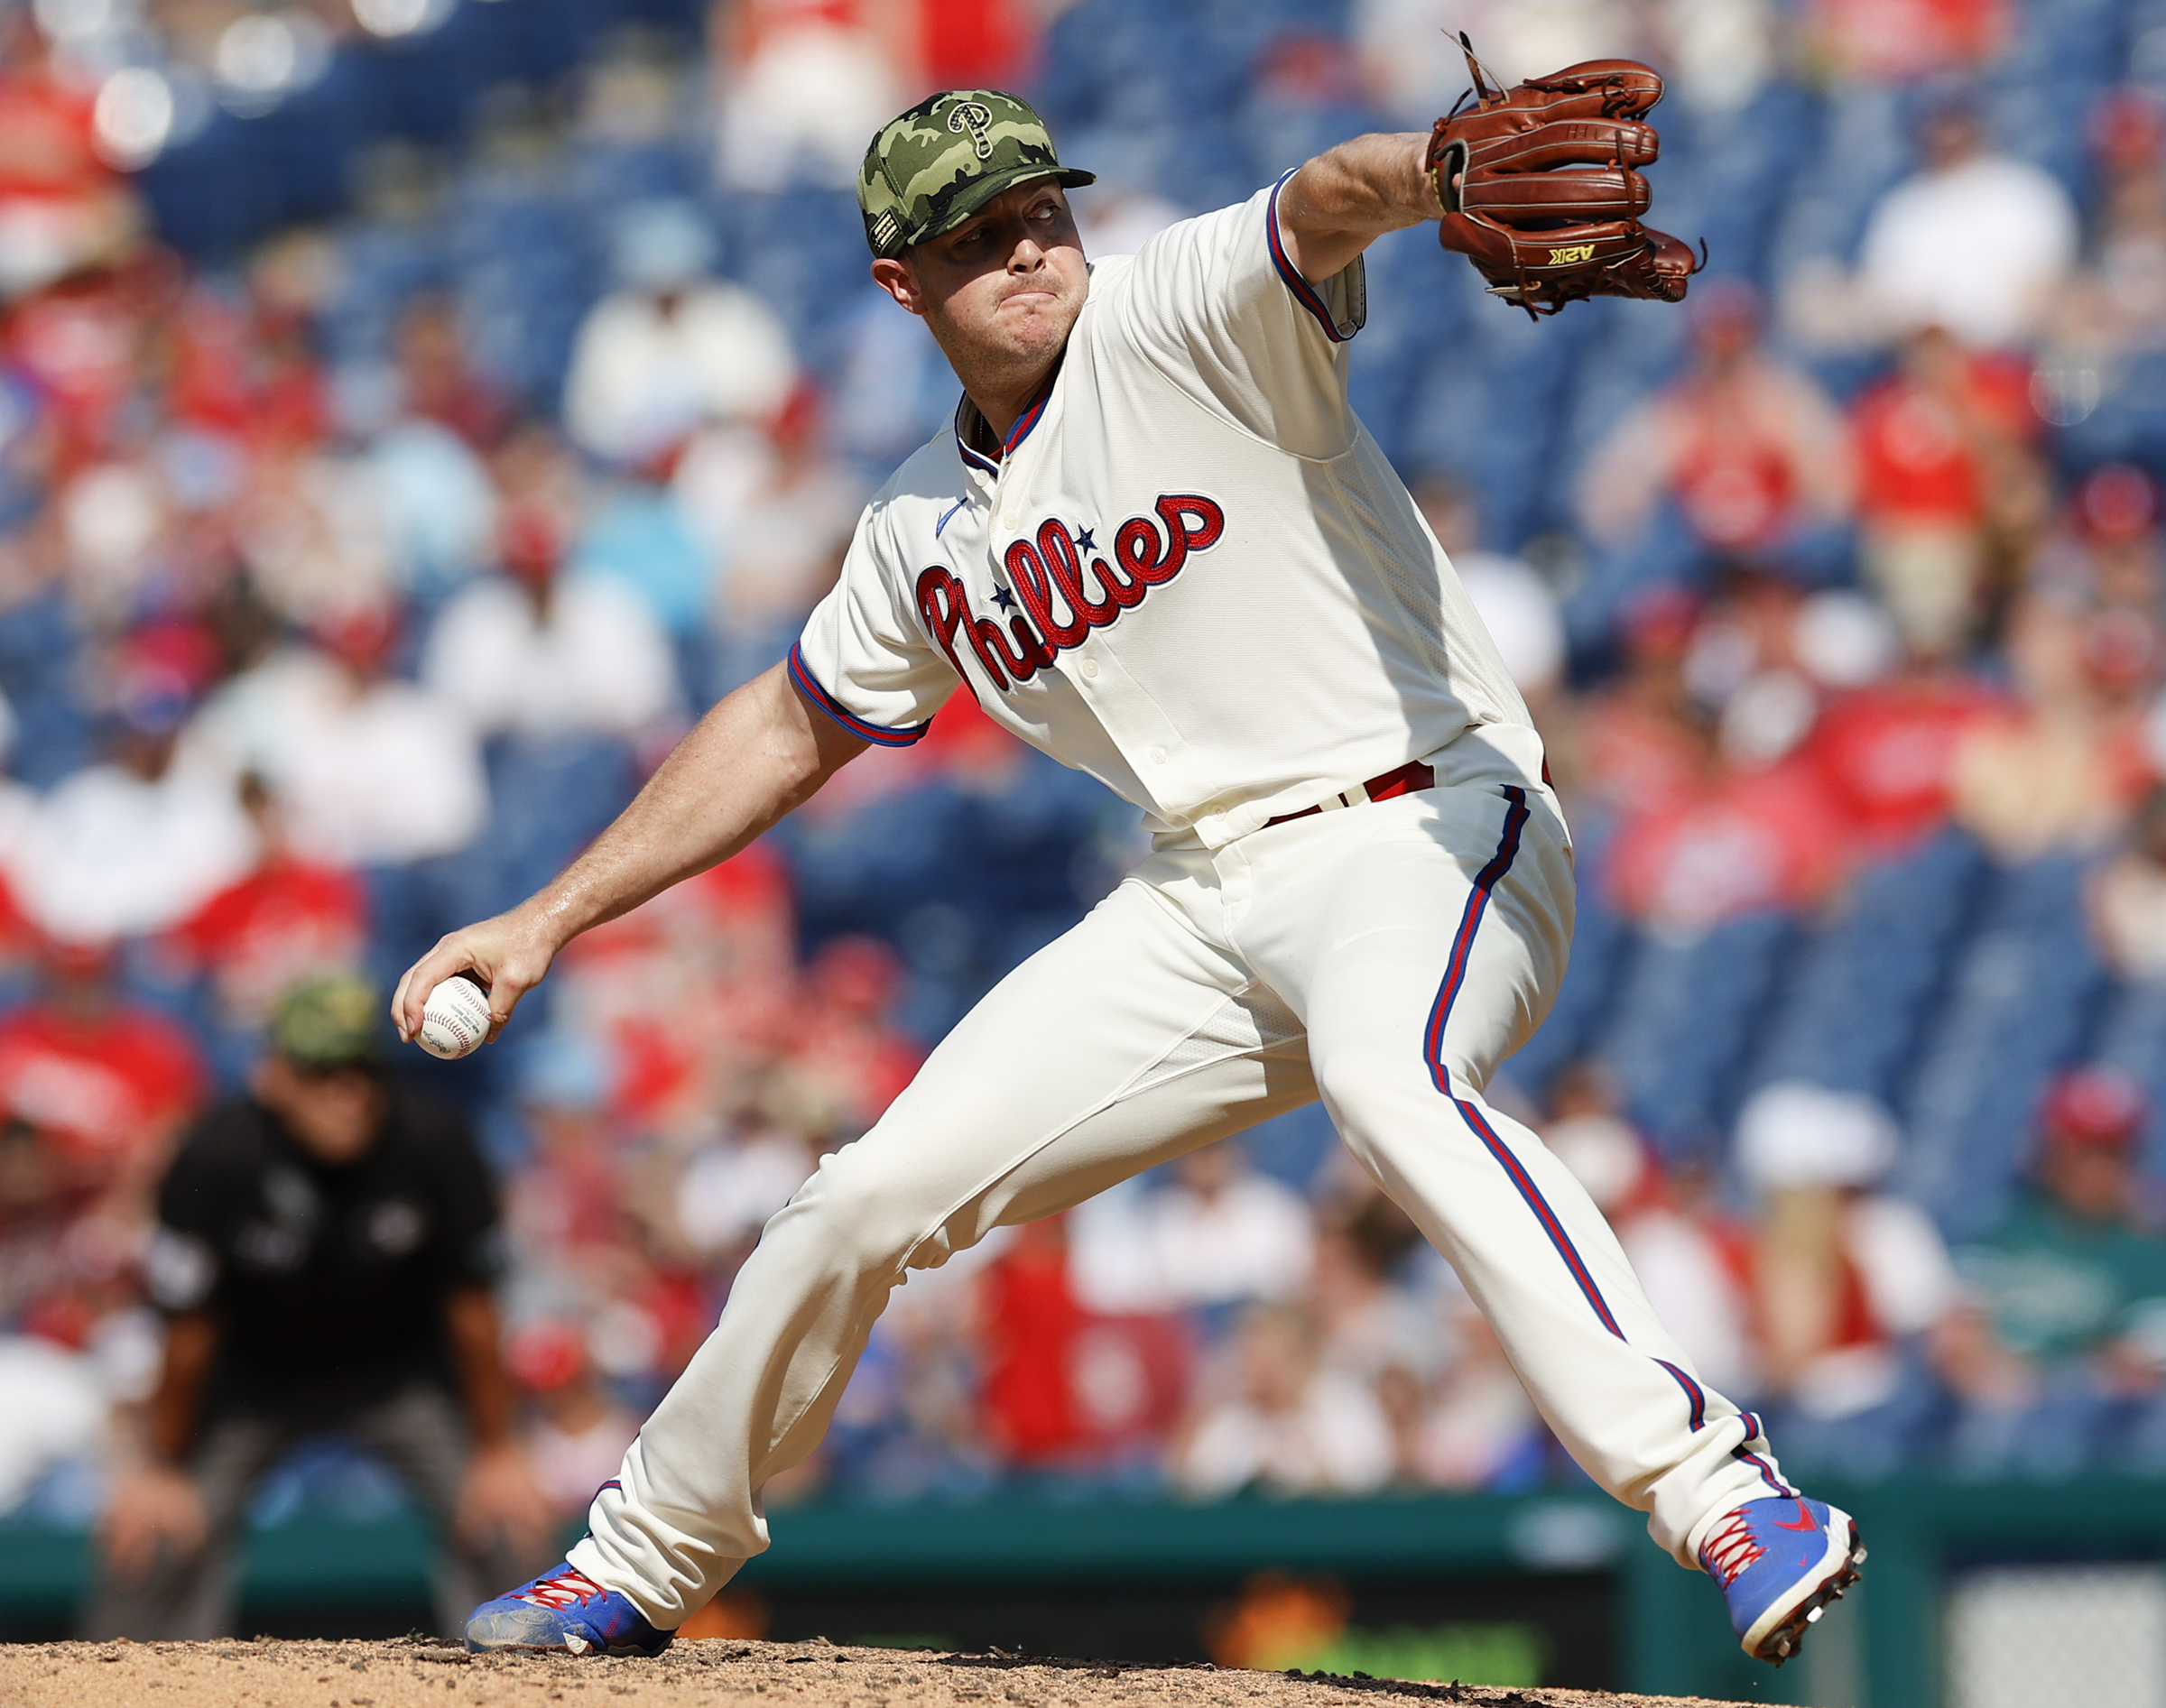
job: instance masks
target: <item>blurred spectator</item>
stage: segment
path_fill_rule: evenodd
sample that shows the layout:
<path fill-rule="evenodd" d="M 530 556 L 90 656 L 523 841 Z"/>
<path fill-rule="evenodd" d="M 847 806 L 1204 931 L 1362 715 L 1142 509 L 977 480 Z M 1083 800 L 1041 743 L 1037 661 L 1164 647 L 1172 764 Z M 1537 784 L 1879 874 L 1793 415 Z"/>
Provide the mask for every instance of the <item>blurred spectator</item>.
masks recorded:
<path fill-rule="evenodd" d="M 778 1072 L 787 1083 L 779 1092 L 813 1117 L 804 1122 L 815 1131 L 856 1133 L 865 1131 L 915 1075 L 924 1052 L 895 1029 L 890 1015 L 905 975 L 900 958 L 884 942 L 869 937 L 841 937 L 824 943 L 812 959 L 801 1001 L 801 1028 Z"/>
<path fill-rule="evenodd" d="M 170 319 L 171 371 L 166 379 L 168 406 L 180 422 L 199 432 L 273 456 L 301 451 L 322 439 L 329 420 L 323 374 L 310 337 L 309 316 L 321 305 L 328 266 L 321 236 L 296 232 L 269 240 L 249 264 L 242 293 L 199 280 L 180 295 Z"/>
<path fill-rule="evenodd" d="M 690 433 L 708 422 L 768 419 L 782 407 L 795 381 L 796 368 L 788 334 L 773 311 L 744 287 L 709 277 L 717 246 L 707 223 L 694 207 L 676 200 L 636 203 L 620 215 L 614 242 L 618 289 L 593 306 L 579 328 L 565 386 L 565 424 L 574 442 L 605 461 L 627 466 L 646 466 L 675 450 Z"/>
<path fill-rule="evenodd" d="M 1951 774 L 1954 817 L 2002 860 L 2014 863 L 2056 850 L 2093 848 L 2113 838 L 2151 779 L 2139 708 L 2129 703 L 2132 683 L 2148 679 L 2156 662 L 2156 632 L 2140 624 L 2133 659 L 2123 626 L 2110 613 L 2086 617 L 2048 598 L 2032 597 L 2017 607 L 2009 617 L 2006 648 L 2018 700 L 1974 721 L 1958 742 Z"/>
<path fill-rule="evenodd" d="M 745 424 L 704 430 L 690 442 L 673 478 L 673 494 L 690 530 L 721 568 L 706 614 L 727 654 L 721 688 L 735 687 L 783 656 L 811 606 L 832 584 L 865 494 L 824 451 L 819 399 L 810 387 L 801 383 L 769 432 Z"/>
<path fill-rule="evenodd" d="M 2075 264 L 2078 235 L 2076 209 L 2067 189 L 2051 174 L 2032 163 L 1990 152 L 1984 120 L 1967 103 L 1950 99 L 1935 108 L 1923 127 L 1923 169 L 1889 191 L 1873 208 L 1857 263 L 1860 306 L 1887 337 L 1938 326 L 1974 350 L 2024 346 L 2039 332 L 2053 296 Z"/>
<path fill-rule="evenodd" d="M 868 137 L 909 103 L 920 75 L 909 34 L 911 7 L 856 0 L 745 0 L 718 8 L 712 49 L 717 57 L 719 165 L 721 180 L 734 189 L 761 192 L 812 185 L 837 189 L 854 189 Z M 979 79 L 966 78 L 937 87 L 976 87 Z"/>
<path fill-rule="evenodd" d="M 921 55 L 920 82 L 924 88 L 1013 88 L 1034 70 L 1035 26 L 1043 8 L 1026 0 L 916 0 L 917 41 Z"/>
<path fill-rule="evenodd" d="M 1703 1380 L 1726 1394 L 1745 1402 L 1759 1391 L 1762 1380 L 1752 1292 L 1749 1235 L 1715 1202 L 1711 1172 L 1688 1159 L 1668 1176 L 1641 1135 L 1618 1112 L 1611 1076 L 1592 1060 L 1574 1064 L 1560 1075 L 1550 1097 L 1550 1117 L 1541 1129 L 1544 1144 L 1569 1168 L 1609 1221 L 1661 1321 L 1683 1347 Z"/>
<path fill-rule="evenodd" d="M 1913 1204 L 1878 1188 L 1896 1159 L 1898 1138 L 1892 1118 L 1869 1097 L 1794 1080 L 1773 1083 L 1755 1094 L 1739 1114 L 1736 1166 L 1761 1203 L 1754 1262 L 1756 1302 L 1769 1380 L 1774 1396 L 1802 1415 L 1799 1427 L 1822 1454 L 1843 1452 L 1849 1469 L 1890 1470 L 1911 1444 L 1898 1432 L 1917 1426 L 1924 1391 L 1906 1363 L 1909 1349 L 1940 1328 L 1958 1302 L 1955 1273 L 1937 1228 Z M 1819 1426 L 1847 1424 L 1836 1446 Z"/>
<path fill-rule="evenodd" d="M 307 858 L 346 867 L 419 860 L 464 848 L 479 831 L 488 810 L 487 784 L 473 725 L 458 701 L 401 679 L 390 672 L 399 632 L 399 612 L 388 604 L 368 604 L 327 614 L 315 628 L 316 645 L 289 644 L 224 683 L 199 711 L 183 737 L 180 760 L 190 772 L 213 779 L 230 795 L 246 771 L 261 776 L 281 803 L 293 851 Z"/>
<path fill-rule="evenodd" d="M 1152 1203 L 1159 1266 L 1172 1300 L 1186 1306 L 1219 1306 L 1241 1299 L 1290 1299 L 1306 1286 L 1315 1257 L 1315 1226 L 1299 1194 L 1253 1167 L 1237 1140 L 1222 1140 L 1185 1155 L 1174 1166 L 1174 1179 Z"/>
<path fill-rule="evenodd" d="M 495 541 L 498 495 L 480 458 L 451 428 L 433 420 L 408 417 L 392 420 L 375 432 L 352 476 L 354 487 L 376 509 L 397 589 L 410 598 L 431 602 L 461 584 L 490 561 Z"/>
<path fill-rule="evenodd" d="M 1467 30 L 1484 62 L 1505 86 L 1588 59 L 1634 51 L 1633 21 L 1627 8 L 1613 0 L 1476 0 L 1447 7 L 1436 0 L 1357 0 L 1348 26 L 1372 101 L 1401 127 L 1426 130 L 1467 84 L 1467 69 L 1455 32 Z"/>
<path fill-rule="evenodd" d="M 1173 1166 L 1174 1180 L 1152 1191 L 1140 1182 L 1102 1194 L 1071 1215 L 1076 1282 L 1079 1297 L 1094 1310 L 1109 1314 L 1293 1298 L 1308 1283 L 1313 1260 L 1314 1228 L 1309 1207 L 1291 1188 L 1253 1168 L 1238 1140 L 1220 1141 L 1190 1153 Z"/>
<path fill-rule="evenodd" d="M 206 1087 L 200 1050 L 185 1029 L 157 1010 L 130 1002 L 116 986 L 112 949 L 55 941 L 43 953 L 40 991 L 34 999 L 0 1016 L 0 1105 L 102 1185 L 140 1188 L 163 1159 L 168 1143 L 192 1113 Z"/>
<path fill-rule="evenodd" d="M 689 1158 L 672 1192 L 678 1231 L 690 1247 L 711 1267 L 732 1271 L 752 1248 L 766 1221 L 784 1206 L 818 1166 L 818 1153 L 796 1132 L 756 1124 L 699 1148 Z"/>
<path fill-rule="evenodd" d="M 2160 533 L 2160 491 L 2146 473 L 2128 464 L 2107 464 L 2091 470 L 2077 484 L 2054 531 L 2038 546 L 2026 568 L 2026 584 L 2032 590 L 2070 604 L 2135 619 L 2143 625 L 2155 625 L 2166 611 L 2166 541 Z"/>
<path fill-rule="evenodd" d="M 1929 652 L 1912 652 L 1894 675 L 1837 697 L 1820 713 L 1804 752 L 1850 829 L 1869 855 L 1897 854 L 1915 845 L 1948 821 L 1957 752 L 1967 733 L 1995 711 L 2001 701 L 1989 688 L 1944 659 Z"/>
<path fill-rule="evenodd" d="M 666 636 L 638 594 L 613 577 L 560 574 L 563 546 L 555 516 L 541 506 L 521 505 L 505 512 L 499 544 L 506 576 L 477 580 L 455 595 L 440 613 L 426 643 L 421 679 L 442 699 L 459 707 L 482 733 L 547 737 L 569 734 L 628 735 L 653 725 L 680 704 L 674 657 Z"/>
<path fill-rule="evenodd" d="M 2054 304 L 2050 327 L 2050 367 L 2069 364 L 2078 368 L 2075 391 L 2057 402 L 2069 420 L 2079 419 L 2097 399 L 2084 396 L 2085 386 L 2097 381 L 2096 364 L 2157 349 L 2166 341 L 2166 116 L 2156 97 L 2144 89 L 2126 88 L 2109 93 L 2095 111 L 2092 133 L 2103 183 L 2087 263 Z M 2080 375 L 2085 366 L 2094 369 L 2087 383 Z M 2050 372 L 2041 376 L 2051 385 L 2056 378 Z"/>
<path fill-rule="evenodd" d="M 2013 8 L 2004 0 L 1815 0 L 1807 11 L 1814 45 L 1842 78 L 1865 81 L 1907 81 L 1979 65 L 1995 57 L 2007 37 Z"/>
<path fill-rule="evenodd" d="M 513 1434 L 512 1388 L 498 1354 L 498 1320 L 489 1290 L 496 1263 L 494 1193 L 463 1126 L 392 1086 L 383 1071 L 381 993 L 358 979 L 336 977 L 300 987 L 282 1002 L 250 1096 L 213 1112 L 183 1145 L 160 1195 L 161 1231 L 149 1262 L 152 1293 L 169 1318 L 163 1371 L 151 1403 L 141 1463 L 116 1482 L 102 1526 L 105 1591 L 88 1622 L 97 1636 L 201 1639 L 230 1630 L 236 1590 L 229 1559 L 252 1490 L 296 1442 L 339 1429 L 393 1463 L 433 1520 L 457 1568 L 445 1574 L 440 1613 L 454 1630 L 477 1590 L 547 1555 L 550 1513 Z"/>
<path fill-rule="evenodd" d="M 1455 571 L 1495 642 L 1514 683 L 1540 723 L 1552 705 L 1562 680 L 1567 644 L 1555 594 L 1542 577 L 1522 559 L 1481 549 L 1478 515 L 1471 493 L 1450 480 L 1434 475 L 1419 483 L 1414 494 L 1423 517 L 1449 557 Z"/>
<path fill-rule="evenodd" d="M 1851 496 L 1849 461 L 1841 415 L 1825 392 L 1802 370 L 1770 354 L 1760 342 L 1761 308 L 1755 293 L 1739 282 L 1719 280 L 1693 299 L 1694 365 L 1686 374 L 1623 415 L 1581 471 L 1578 501 L 1582 527 L 1597 541 L 1626 542 L 1644 531 L 1660 505 L 1672 504 L 1705 550 L 1719 555 L 1778 559 L 1804 535 L 1847 521 Z"/>
<path fill-rule="evenodd" d="M 403 410 L 407 416 L 446 427 L 477 449 L 486 449 L 498 442 L 511 425 L 512 401 L 471 360 L 457 302 L 440 292 L 421 292 L 406 305 L 398 320 L 394 347 Z"/>
<path fill-rule="evenodd" d="M 828 445 L 861 477 L 860 485 L 868 494 L 927 439 L 947 430 L 958 403 L 952 374 L 929 330 L 917 317 L 896 314 L 884 291 L 867 281 L 837 314 L 833 334 L 838 353 L 826 420 Z M 1095 260 L 1104 251 L 1087 247 L 1086 254 Z"/>
<path fill-rule="evenodd" d="M 1394 1444 L 1390 1424 L 1372 1391 L 1354 1376 L 1322 1364 L 1316 1324 L 1302 1308 L 1290 1305 L 1262 1305 L 1245 1314 L 1227 1351 L 1230 1368 L 1222 1373 L 1223 1394 L 1207 1402 L 1176 1453 L 1175 1475 L 1180 1488 L 1192 1496 L 1213 1499 L 1254 1486 L 1279 1493 L 1363 1493 L 1387 1483 L 1394 1469 Z"/>
<path fill-rule="evenodd" d="M 768 1071 L 787 1049 L 800 1020 L 790 875 L 773 848 L 763 842 L 577 940 L 560 963 L 555 1012 L 561 1025 L 611 1057 L 610 1118 L 624 1129 L 708 1138 L 718 1112 L 761 1112 Z"/>
<path fill-rule="evenodd" d="M 1712 115 L 1726 115 L 1745 108 L 1759 94 L 1776 68 L 1782 13 L 1773 0 L 1660 0 L 1649 20 L 1655 40 L 1650 56 L 1663 64 L 1667 87 L 1689 106 Z"/>
<path fill-rule="evenodd" d="M 2032 1177 L 1997 1227 L 1981 1242 L 1958 1251 L 1958 1262 L 1975 1302 L 1941 1335 L 1940 1366 L 1967 1407 L 1956 1440 L 1956 1464 L 1974 1474 L 2015 1472 L 2057 1474 L 2124 1453 L 2153 1475 L 2166 1461 L 2166 1420 L 2159 1399 L 2166 1385 L 2166 1244 L 2136 1163 L 2136 1146 L 2150 1113 L 2141 1090 L 2119 1070 L 2094 1064 L 2056 1079 L 2042 1106 Z"/>
<path fill-rule="evenodd" d="M 1583 789 L 1606 807 L 1655 808 L 1683 799 L 1698 787 L 1705 763 L 1706 734 L 1686 679 L 1686 662 L 1700 613 L 1699 600 L 1680 587 L 1661 585 L 1631 600 L 1620 615 L 1623 668 L 1614 678 L 1583 696 L 1565 729 L 1557 759 L 1560 780 L 1568 789 Z"/>
<path fill-rule="evenodd" d="M 2121 977 L 2152 983 L 2166 980 L 2166 785 L 2154 784 L 2144 797 L 2134 817 L 2127 845 L 2093 875 L 2089 900 L 2095 941 L 2109 965 Z"/>
<path fill-rule="evenodd" d="M 1451 1365 L 1426 1396 L 1410 1435 L 1406 1471 L 1412 1482 L 1434 1488 L 1466 1490 L 1525 1487 L 1539 1476 L 1548 1434 L 1485 1317 L 1462 1290 L 1448 1293 L 1444 1314 L 1445 1330 L 1456 1352 Z"/>
<path fill-rule="evenodd" d="M 1884 601 L 1906 643 L 1914 651 L 1941 655 L 1965 647 L 1982 616 L 1988 595 L 2044 520 L 2044 477 L 2029 445 L 2036 428 L 2023 368 L 2004 359 L 1967 355 L 1945 331 L 1929 326 L 1906 338 L 1896 372 L 1866 390 L 1853 406 L 1852 428 L 1858 467 L 1861 562 L 1867 582 Z"/>
<path fill-rule="evenodd" d="M 102 1444 L 109 1401 L 91 1358 L 37 1334 L 0 1334 L 0 1385 L 10 1399 L 0 1414 L 0 1514 L 16 1510 L 42 1474 Z"/>
<path fill-rule="evenodd" d="M 990 1488 L 996 1470 L 988 1448 L 981 1343 L 986 1313 L 986 1281 L 1016 1235 L 1014 1230 L 997 1228 L 986 1239 L 933 1269 L 913 1270 L 893 1296 L 844 1394 L 820 1454 L 792 1473 L 791 1493 L 801 1493 L 824 1476 L 847 1492 L 879 1500 L 981 1496 Z"/>
<path fill-rule="evenodd" d="M 251 771 L 242 776 L 238 798 L 255 834 L 258 854 L 255 869 L 216 894 L 167 935 L 161 948 L 183 978 L 208 977 L 220 1021 L 231 1031 L 252 1031 L 266 1021 L 278 997 L 307 979 L 361 965 L 368 942 L 367 899 L 363 882 L 351 871 L 302 858 L 292 847 L 282 808 L 261 777 Z"/>
<path fill-rule="evenodd" d="M 512 1335 L 505 1353 L 508 1368 L 534 1403 L 536 1414 L 525 1430 L 525 1446 L 538 1487 L 560 1519 L 582 1515 L 603 1482 L 616 1474 L 624 1454 L 637 1434 L 638 1420 L 612 1396 L 595 1367 L 580 1329 L 562 1320 L 545 1319 L 526 1325 Z"/>
<path fill-rule="evenodd" d="M 626 1146 L 606 1116 L 609 1062 L 587 1039 L 546 1035 L 528 1043 L 518 1060 L 516 1099 L 528 1142 L 504 1191 L 504 1223 L 514 1265 L 510 1285 L 521 1313 L 555 1316 L 593 1313 L 627 1287 L 632 1271 L 639 1268 Z"/>
<path fill-rule="evenodd" d="M 25 8 L 0 19 L 0 296 L 14 297 L 115 255 L 134 235 L 138 221 L 137 206 L 124 180 L 98 152 L 93 90 L 59 68 L 32 14 Z"/>
<path fill-rule="evenodd" d="M 176 762 L 176 746 L 193 687 L 186 673 L 161 656 L 147 633 L 124 646 L 117 660 L 116 708 L 106 722 L 107 761 L 74 773 L 33 806 L 16 794 L 0 805 L 9 818 L 5 860 L 10 883 L 25 917 L 45 932 L 80 942 L 98 942 L 171 927 L 247 869 L 255 854 L 254 836 L 229 788 Z"/>
<path fill-rule="evenodd" d="M 1063 1218 L 1054 1216 L 1024 1225 L 985 1269 L 981 1282 L 983 1325 L 982 1395 L 988 1443 L 1008 1463 L 1026 1467 L 1057 1465 L 1079 1458 L 1092 1433 L 1077 1392 L 1074 1364 L 1086 1315 L 1069 1283 L 1067 1238 Z"/>
<path fill-rule="evenodd" d="M 1434 1312 L 1397 1278 L 1412 1255 L 1423 1248 L 1419 1230 L 1388 1197 L 1372 1188 L 1353 1203 L 1327 1214 L 1318 1231 L 1309 1297 L 1318 1320 L 1325 1362 L 1371 1381 L 1395 1369 L 1419 1383 L 1436 1376 L 1449 1351 L 1438 1332 Z"/>
<path fill-rule="evenodd" d="M 1703 730 L 1696 775 L 1688 789 L 1624 816 L 1611 848 L 1605 875 L 1615 905 L 1629 917 L 1666 931 L 1692 936 L 1723 921 L 1759 909 L 1807 909 L 1825 899 L 1847 869 L 1851 850 L 1840 818 L 1810 767 L 1796 757 L 1757 765 L 1750 753 L 1731 757 Z"/>

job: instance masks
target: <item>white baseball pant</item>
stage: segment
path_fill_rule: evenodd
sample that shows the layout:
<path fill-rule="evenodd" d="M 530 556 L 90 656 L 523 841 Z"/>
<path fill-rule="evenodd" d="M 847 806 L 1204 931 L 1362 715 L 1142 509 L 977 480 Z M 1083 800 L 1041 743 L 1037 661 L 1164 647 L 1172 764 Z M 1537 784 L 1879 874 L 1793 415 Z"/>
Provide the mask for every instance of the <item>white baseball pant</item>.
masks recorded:
<path fill-rule="evenodd" d="M 1654 1541 L 1688 1566 L 1714 1521 L 1754 1495 L 1785 1491 L 1755 1419 L 1698 1382 L 1688 1357 L 1662 1328 L 1599 1211 L 1535 1135 L 1483 1101 L 1491 1071 L 1540 1024 L 1566 965 L 1573 909 L 1569 839 L 1548 790 L 1471 781 L 1280 823 L 1214 852 L 1182 846 L 1153 854 L 1079 925 L 1013 972 L 958 1024 L 871 1131 L 830 1157 L 765 1229 L 712 1334 L 644 1426 L 569 1558 L 581 1572 L 634 1602 L 658 1628 L 673 1629 L 770 1541 L 760 1493 L 768 1478 L 810 1455 L 821 1437 L 890 1292 L 912 1268 L 931 1268 L 1001 1226 L 1067 1208 L 1125 1177 L 1320 1095 L 1353 1154 L 1456 1267 L 1544 1418 L 1588 1475 L 1649 1519 Z"/>

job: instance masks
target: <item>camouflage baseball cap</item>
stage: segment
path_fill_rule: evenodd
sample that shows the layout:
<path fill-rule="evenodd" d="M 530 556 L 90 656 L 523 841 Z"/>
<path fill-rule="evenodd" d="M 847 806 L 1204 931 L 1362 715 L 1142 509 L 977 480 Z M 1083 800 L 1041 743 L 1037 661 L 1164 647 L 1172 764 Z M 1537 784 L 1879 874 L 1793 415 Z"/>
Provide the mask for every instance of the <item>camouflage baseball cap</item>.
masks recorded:
<path fill-rule="evenodd" d="M 271 1019 L 270 1041 L 275 1051 L 300 1067 L 322 1070 L 380 1063 L 384 1056 L 383 1019 L 380 995 L 369 982 L 356 974 L 341 972 L 310 979 L 287 992 L 279 1002 Z"/>
<path fill-rule="evenodd" d="M 1051 176 L 1068 188 L 1095 182 L 1095 173 L 1060 166 L 1044 123 L 1028 103 L 1014 96 L 989 89 L 965 89 L 937 94 L 884 125 L 868 149 L 860 176 L 859 198 L 868 243 L 876 257 L 895 258 L 921 241 L 950 231 L 1005 190 L 1032 179 Z"/>

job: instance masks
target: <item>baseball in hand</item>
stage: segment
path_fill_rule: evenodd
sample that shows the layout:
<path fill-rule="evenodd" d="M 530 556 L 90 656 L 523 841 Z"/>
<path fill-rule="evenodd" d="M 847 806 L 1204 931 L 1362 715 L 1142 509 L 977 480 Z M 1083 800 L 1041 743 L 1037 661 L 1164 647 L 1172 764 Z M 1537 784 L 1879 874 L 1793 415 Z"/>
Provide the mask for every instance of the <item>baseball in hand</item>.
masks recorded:
<path fill-rule="evenodd" d="M 441 982 L 431 990 L 425 1001 L 422 1021 L 415 1038 L 426 1051 L 442 1059 L 457 1059 L 470 1054 L 486 1039 L 490 1024 L 488 997 L 480 985 L 463 973 Z"/>

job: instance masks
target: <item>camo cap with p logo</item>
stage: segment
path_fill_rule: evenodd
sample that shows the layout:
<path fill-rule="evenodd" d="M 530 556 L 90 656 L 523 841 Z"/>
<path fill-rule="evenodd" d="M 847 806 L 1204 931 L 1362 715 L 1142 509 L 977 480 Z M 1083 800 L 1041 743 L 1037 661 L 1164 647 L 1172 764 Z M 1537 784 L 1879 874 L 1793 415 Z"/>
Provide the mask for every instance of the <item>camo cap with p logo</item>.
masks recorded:
<path fill-rule="evenodd" d="M 1068 188 L 1090 184 L 1096 174 L 1060 165 L 1049 132 L 1029 103 L 995 89 L 950 90 L 930 97 L 885 125 L 870 144 L 860 176 L 859 198 L 868 243 L 876 257 L 895 258 L 918 243 L 950 231 L 1008 189 L 1032 179 L 1051 176 Z"/>

